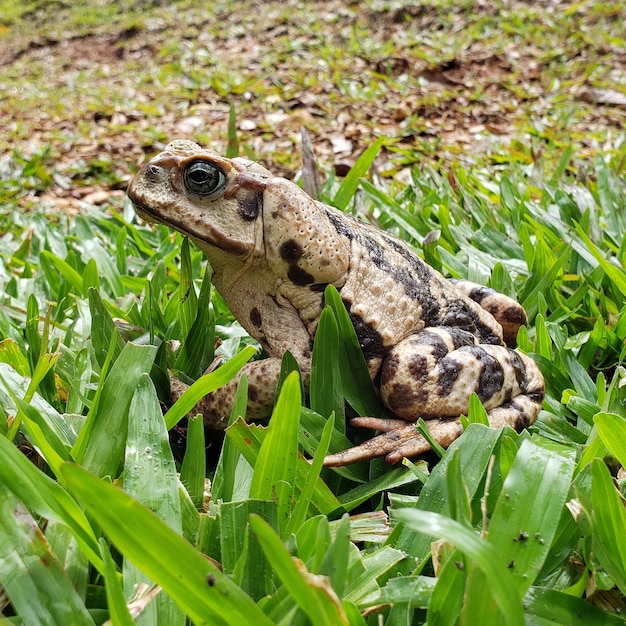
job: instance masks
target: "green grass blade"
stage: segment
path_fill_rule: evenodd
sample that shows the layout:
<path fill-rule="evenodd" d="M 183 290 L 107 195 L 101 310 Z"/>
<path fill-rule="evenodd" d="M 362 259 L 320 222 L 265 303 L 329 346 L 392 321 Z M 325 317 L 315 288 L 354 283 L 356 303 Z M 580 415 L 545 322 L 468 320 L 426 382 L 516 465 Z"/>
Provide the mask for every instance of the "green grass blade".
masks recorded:
<path fill-rule="evenodd" d="M 254 623 L 259 626 L 269 626 L 271 622 L 249 597 L 215 566 L 156 515 L 121 490 L 107 483 L 78 466 L 66 465 L 63 469 L 63 475 L 71 491 L 94 517 L 119 551 L 136 565 L 140 570 L 164 589 L 193 621 L 218 626 L 228 626 L 232 624 Z"/>
<path fill-rule="evenodd" d="M 253 515 L 250 519 L 250 524 L 258 539 L 269 562 L 294 601 L 309 617 L 312 624 L 334 626 L 347 625 L 348 621 L 340 602 L 327 579 L 310 574 L 302 565 L 298 565 L 273 529 L 260 517 Z"/>
<path fill-rule="evenodd" d="M 577 223 L 576 228 L 578 234 L 612 283 L 619 289 L 623 297 L 626 297 L 626 272 L 620 267 L 614 264 L 606 258 L 605 253 L 594 244 L 589 237 Z"/>
<path fill-rule="evenodd" d="M 485 573 L 493 598 L 503 615 L 503 623 L 509 626 L 523 626 L 524 620 L 521 598 L 512 580 L 505 576 L 506 567 L 501 565 L 497 549 L 482 539 L 473 531 L 453 520 L 436 513 L 406 509 L 394 511 L 394 517 L 403 523 L 414 532 L 444 538 L 453 543 L 461 550 Z"/>
<path fill-rule="evenodd" d="M 286 537 L 295 532 L 304 523 L 317 485 L 320 480 L 320 474 L 322 470 L 324 458 L 327 454 L 332 432 L 334 429 L 334 417 L 331 415 L 324 429 L 320 444 L 311 463 L 310 470 L 306 476 L 304 483 L 298 482 L 300 492 L 297 498 L 286 527 L 284 535 Z"/>
<path fill-rule="evenodd" d="M 47 250 L 43 250 L 40 254 L 53 264 L 59 273 L 72 287 L 75 293 L 79 294 L 83 292 L 83 276 L 65 261 Z"/>
<path fill-rule="evenodd" d="M 261 517 L 276 530 L 278 527 L 277 508 L 274 502 L 250 499 L 242 501 L 223 503 L 220 508 L 220 534 L 221 560 L 225 574 L 232 576 L 236 583 L 254 599 L 258 600 L 274 591 L 274 576 L 256 537 L 251 531 L 249 523 L 250 515 L 255 514 Z"/>
<path fill-rule="evenodd" d="M 267 429 L 258 425 L 247 424 L 238 418 L 228 429 L 227 436 L 231 439 L 248 463 L 254 467 L 257 461 L 261 445 L 267 433 Z M 337 510 L 343 510 L 341 503 L 321 478 L 318 477 L 311 499 L 312 506 L 323 514 L 328 514 Z M 311 469 L 310 465 L 302 456 L 298 456 L 296 468 L 297 475 L 295 483 L 297 489 L 301 485 L 306 485 Z"/>
<path fill-rule="evenodd" d="M 597 459 L 592 462 L 592 496 L 593 512 L 591 521 L 593 532 L 593 545 L 595 555 L 602 566 L 611 577 L 622 593 L 626 595 L 626 547 L 623 541 L 615 539 L 626 537 L 626 512 L 619 494 L 614 485 L 610 474 L 603 461 Z"/>
<path fill-rule="evenodd" d="M 227 436 L 224 439 L 220 455 L 213 479 L 212 490 L 212 497 L 217 500 L 228 502 L 233 499 L 235 476 L 236 478 L 236 469 L 240 454 L 231 437 Z M 247 408 L 248 388 L 248 384 L 247 377 L 244 373 L 240 378 L 238 383 L 236 395 L 228 425 L 229 427 L 241 416 L 240 424 L 245 418 Z"/>
<path fill-rule="evenodd" d="M 114 360 L 118 357 L 124 346 L 124 342 L 120 336 L 98 290 L 89 287 L 88 291 L 89 307 L 92 319 L 91 328 L 91 336 L 93 344 L 93 349 L 96 360 L 100 367 L 109 359 Z"/>
<path fill-rule="evenodd" d="M 98 476 L 116 476 L 123 454 L 128 428 L 128 411 L 136 388 L 142 375 L 150 371 L 157 350 L 156 346 L 144 346 L 128 343 L 124 347 L 103 384 L 100 399 L 96 409 L 92 408 L 74 449 L 80 451 L 84 447 L 84 455 L 75 455 L 76 460 Z"/>
<path fill-rule="evenodd" d="M 84 601 L 87 597 L 90 578 L 92 572 L 89 561 L 87 556 L 74 536 L 72 531 L 66 524 L 48 519 L 45 528 L 45 536 L 50 545 L 52 552 L 56 555 L 70 579 L 80 598 Z"/>
<path fill-rule="evenodd" d="M 349 404 L 361 415 L 369 415 L 380 416 L 384 410 L 380 400 L 375 391 L 364 359 L 354 327 L 338 292 L 334 286 L 330 285 L 325 289 L 325 302 L 332 308 L 338 323 L 340 344 L 339 359 L 344 395 Z"/>
<path fill-rule="evenodd" d="M 262 500 L 275 500 L 277 507 L 279 527 L 283 531 L 287 525 L 292 508 L 292 497 L 294 493 L 298 452 L 298 430 L 301 401 L 299 374 L 292 372 L 286 379 L 274 410 L 254 468 L 254 473 L 250 491 L 250 497 Z"/>
<path fill-rule="evenodd" d="M 311 365 L 310 390 L 310 408 L 324 417 L 328 417 L 333 411 L 336 417 L 338 429 L 343 432 L 345 428 L 345 406 L 338 363 L 338 352 L 339 340 L 337 323 L 331 307 L 324 307 L 315 336 Z"/>
<path fill-rule="evenodd" d="M 100 544 L 101 552 L 104 564 L 104 575 L 106 586 L 107 605 L 109 612 L 112 626 L 136 626 L 136 622 L 131 616 L 125 600 L 118 572 L 107 545 L 102 538 Z"/>
<path fill-rule="evenodd" d="M 349 172 L 334 197 L 332 204 L 341 210 L 345 210 L 354 195 L 359 184 L 360 179 L 365 176 L 373 163 L 381 148 L 387 140 L 385 137 L 380 137 L 363 152 Z"/>
<path fill-rule="evenodd" d="M 600 437 L 603 443 L 609 451 L 620 463 L 622 467 L 626 467 L 626 420 L 621 416 L 613 413 L 599 412 L 594 417 L 594 421 Z"/>
<path fill-rule="evenodd" d="M 201 377 L 190 386 L 167 412 L 164 417 L 168 430 L 174 427 L 186 414 L 190 412 L 200 399 L 232 380 L 242 367 L 252 356 L 256 350 L 253 346 L 247 346 L 231 359 L 214 371 Z"/>
<path fill-rule="evenodd" d="M 88 521 L 80 507 L 60 485 L 51 478 L 39 470 L 12 444 L 4 437 L 0 437 L 0 485 L 5 485 L 22 501 L 31 512 L 48 520 L 53 520 L 67 525 L 92 564 L 102 573 L 103 567 L 96 537 Z"/>
<path fill-rule="evenodd" d="M 452 444 L 446 454 L 433 470 L 420 493 L 416 507 L 421 510 L 450 515 L 450 505 L 447 488 L 447 468 L 452 456 L 457 448 L 460 456 L 460 469 L 471 500 L 482 495 L 482 490 L 492 455 L 497 454 L 502 432 L 476 424 L 471 424 L 459 439 Z M 413 532 L 411 529 L 400 526 L 394 530 L 387 544 L 407 553 L 419 561 L 427 557 L 430 553 L 431 538 L 423 534 Z M 398 565 L 401 572 L 408 573 L 411 566 L 410 559 Z"/>
<path fill-rule="evenodd" d="M 514 580 L 521 598 L 534 582 L 550 550 L 570 488 L 575 462 L 575 456 L 572 450 L 555 444 L 541 446 L 527 439 L 522 444 L 504 483 L 489 524 L 489 542 L 497 549 L 499 561 L 503 571 Z"/>
<path fill-rule="evenodd" d="M 527 624 L 533 624 L 549 626 L 624 626 L 625 620 L 621 615 L 611 613 L 596 606 L 591 603 L 559 591 L 540 587 L 532 587 L 526 595 L 524 599 L 527 615 Z"/>
<path fill-rule="evenodd" d="M 128 432 L 124 465 L 124 490 L 131 496 L 154 512 L 170 527 L 178 533 L 182 533 L 181 506 L 176 468 L 158 399 L 153 385 L 148 375 L 143 375 L 139 381 L 129 409 Z M 160 593 L 145 609 L 139 623 L 152 624 L 157 623 L 184 626 L 185 620 L 181 610 L 166 593 Z M 131 597 L 139 583 L 152 584 L 151 580 L 130 561 L 125 558 L 123 571 L 124 575 L 124 588 L 126 597 Z"/>
<path fill-rule="evenodd" d="M 202 415 L 187 419 L 187 446 L 181 467 L 180 478 L 196 508 L 201 511 L 203 502 L 206 471 L 206 462 L 205 439 L 204 425 Z"/>
<path fill-rule="evenodd" d="M 461 552 L 448 549 L 448 552 L 453 552 L 445 563 L 438 577 L 428 608 L 428 626 L 452 626 L 456 624 L 463 606 L 463 600 L 466 584 L 468 562 L 463 557 Z"/>
<path fill-rule="evenodd" d="M 0 483 L 0 583 L 9 597 L 14 608 L 25 624 L 70 624 L 78 626 L 93 626 L 94 623 L 62 565 L 51 551 L 49 545 L 34 520 L 19 500 L 8 489 L 6 485 Z M 49 602 L 37 602 L 38 598 L 48 598 Z"/>

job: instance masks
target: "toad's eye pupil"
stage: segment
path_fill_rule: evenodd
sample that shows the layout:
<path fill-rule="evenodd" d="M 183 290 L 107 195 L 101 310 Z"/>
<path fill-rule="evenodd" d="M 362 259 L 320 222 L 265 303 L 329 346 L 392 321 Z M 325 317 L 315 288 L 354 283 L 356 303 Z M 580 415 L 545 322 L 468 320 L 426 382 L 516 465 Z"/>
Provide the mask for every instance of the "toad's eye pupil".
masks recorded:
<path fill-rule="evenodd" d="M 194 161 L 184 170 L 183 179 L 186 188 L 191 192 L 208 198 L 215 197 L 220 193 L 225 185 L 226 179 L 224 174 L 221 169 L 209 163 L 202 161 Z"/>
<path fill-rule="evenodd" d="M 189 175 L 190 178 L 194 183 L 199 184 L 207 181 L 210 177 L 209 173 L 199 169 L 194 170 L 196 171 L 191 171 Z"/>

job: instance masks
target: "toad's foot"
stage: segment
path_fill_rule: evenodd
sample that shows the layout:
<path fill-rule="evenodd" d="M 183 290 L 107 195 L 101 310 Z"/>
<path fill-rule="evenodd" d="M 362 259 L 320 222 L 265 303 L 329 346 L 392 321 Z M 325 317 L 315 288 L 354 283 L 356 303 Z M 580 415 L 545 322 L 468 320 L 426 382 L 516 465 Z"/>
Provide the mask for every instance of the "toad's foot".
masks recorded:
<path fill-rule="evenodd" d="M 430 451 L 431 447 L 417 429 L 415 423 L 399 419 L 386 419 L 370 417 L 358 417 L 351 420 L 353 426 L 382 431 L 381 434 L 359 445 L 325 457 L 324 465 L 328 467 L 342 466 L 383 456 L 388 463 L 393 464 L 405 458 L 413 458 Z M 498 428 L 509 426 L 519 431 L 531 424 L 523 417 L 536 409 L 537 399 L 526 396 L 518 396 L 514 401 L 488 411 L 489 427 Z M 460 418 L 440 418 L 426 420 L 430 435 L 443 449 L 448 447 L 463 433 Z"/>
<path fill-rule="evenodd" d="M 342 466 L 383 456 L 387 462 L 391 464 L 399 462 L 404 458 L 412 458 L 423 454 L 432 448 L 419 432 L 414 423 L 408 423 L 404 420 L 398 419 L 385 419 L 369 417 L 361 417 L 350 420 L 352 425 L 382 431 L 383 433 L 359 445 L 325 457 L 324 465 L 328 467 Z M 427 423 L 430 434 L 442 447 L 447 448 L 462 433 L 462 427 L 458 418 L 430 419 Z"/>

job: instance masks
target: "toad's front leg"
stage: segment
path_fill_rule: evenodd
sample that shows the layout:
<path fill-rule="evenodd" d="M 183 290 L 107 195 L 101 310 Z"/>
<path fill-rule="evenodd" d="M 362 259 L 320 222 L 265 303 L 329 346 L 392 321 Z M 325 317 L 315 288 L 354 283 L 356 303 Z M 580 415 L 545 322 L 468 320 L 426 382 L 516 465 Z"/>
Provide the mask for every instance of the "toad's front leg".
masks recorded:
<path fill-rule="evenodd" d="M 397 344 L 390 352 L 382 365 L 381 378 L 381 396 L 386 406 L 402 419 L 383 420 L 375 418 L 355 418 L 353 425 L 377 429 L 385 432 L 355 448 L 326 457 L 326 466 L 336 466 L 385 455 L 388 462 L 394 463 L 405 457 L 419 456 L 430 448 L 413 423 L 421 417 L 429 420 L 431 435 L 445 448 L 461 433 L 459 416 L 467 414 L 471 393 L 476 393 L 487 411 L 489 422 L 494 428 L 508 425 L 519 431 L 534 422 L 541 408 L 544 395 L 544 383 L 542 375 L 534 361 L 525 355 L 500 345 L 479 344 L 473 334 L 455 328 L 437 327 L 423 330 Z"/>
<path fill-rule="evenodd" d="M 264 420 L 269 418 L 273 409 L 275 393 L 280 374 L 281 360 L 277 358 L 268 358 L 248 363 L 244 366 L 233 380 L 201 399 L 192 410 L 192 415 L 203 414 L 205 426 L 213 430 L 222 431 L 226 428 L 234 402 L 239 381 L 244 373 L 248 378 L 248 397 L 246 417 L 248 421 Z M 174 378 L 170 380 L 172 401 L 176 401 L 188 387 L 188 386 Z"/>

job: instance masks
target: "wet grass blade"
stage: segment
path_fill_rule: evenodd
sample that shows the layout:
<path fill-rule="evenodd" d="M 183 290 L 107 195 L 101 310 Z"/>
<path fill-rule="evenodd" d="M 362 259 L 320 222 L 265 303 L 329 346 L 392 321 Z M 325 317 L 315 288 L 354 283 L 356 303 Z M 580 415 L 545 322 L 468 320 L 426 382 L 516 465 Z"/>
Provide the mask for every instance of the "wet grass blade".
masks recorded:
<path fill-rule="evenodd" d="M 194 622 L 225 626 L 241 623 L 254 623 L 260 626 L 269 626 L 271 622 L 249 597 L 214 565 L 156 515 L 121 490 L 105 482 L 78 466 L 66 465 L 63 469 L 63 475 L 71 491 L 93 516 L 120 552 L 166 591 Z"/>
<path fill-rule="evenodd" d="M 274 530 L 261 518 L 253 515 L 250 519 L 251 526 L 257 537 L 270 564 L 296 604 L 307 614 L 313 624 L 330 624 L 338 626 L 348 624 L 347 618 L 336 595 L 327 579 L 312 575 L 292 557 Z"/>
<path fill-rule="evenodd" d="M 99 572 L 104 571 L 95 534 L 85 515 L 74 499 L 54 480 L 36 468 L 34 464 L 4 437 L 0 437 L 0 486 L 7 486 L 25 505 L 31 512 L 48 520 L 53 520 L 66 525 L 70 528 L 80 547 Z"/>
<path fill-rule="evenodd" d="M 276 501 L 279 527 L 281 531 L 286 528 L 293 505 L 292 497 L 295 489 L 296 467 L 298 455 L 298 430 L 301 402 L 299 374 L 292 372 L 284 382 L 279 398 L 271 417 L 266 435 L 260 449 L 254 468 L 254 473 L 250 491 L 250 497 L 262 500 L 272 500 Z"/>
<path fill-rule="evenodd" d="M 25 624 L 72 624 L 78 626 L 93 626 L 94 623 L 63 567 L 53 553 L 36 523 L 24 506 L 8 489 L 5 484 L 0 484 L 0 583 L 9 597 L 14 608 Z M 55 599 L 49 602 L 36 602 L 38 598 Z"/>
<path fill-rule="evenodd" d="M 216 370 L 203 376 L 193 383 L 180 397 L 177 401 L 167 412 L 164 417 L 168 430 L 174 427 L 186 414 L 190 412 L 200 399 L 215 390 L 229 382 L 239 371 L 248 360 L 252 357 L 256 350 L 253 346 L 248 346 Z"/>
<path fill-rule="evenodd" d="M 497 549 L 481 538 L 472 530 L 451 519 L 435 513 L 408 509 L 394 511 L 393 516 L 404 524 L 414 532 L 444 538 L 453 543 L 461 550 L 484 572 L 494 599 L 503 616 L 503 623 L 509 626 L 523 626 L 524 620 L 521 599 L 512 580 L 505 576 L 506 569 L 501 565 Z"/>
<path fill-rule="evenodd" d="M 139 381 L 129 409 L 127 442 L 124 463 L 124 488 L 127 493 L 141 503 L 148 507 L 170 527 L 178 533 L 182 532 L 181 506 L 176 468 L 160 406 L 153 384 L 147 375 L 143 375 Z M 142 618 L 147 623 L 160 623 L 183 626 L 186 620 L 180 609 L 166 593 L 160 593 L 144 610 Z M 129 560 L 125 558 L 123 570 L 125 595 L 130 598 L 136 591 L 136 587 L 141 583 L 152 584 L 152 580 L 143 573 Z"/>
<path fill-rule="evenodd" d="M 626 537 L 626 514 L 621 497 L 615 487 L 607 467 L 601 460 L 597 459 L 592 462 L 592 499 L 593 509 L 592 520 L 594 552 L 602 566 L 611 577 L 622 593 L 626 595 L 626 547 L 622 541 L 614 539 Z"/>
<path fill-rule="evenodd" d="M 514 580 L 521 598 L 534 582 L 550 550 L 570 488 L 575 464 L 575 456 L 572 450 L 552 444 L 541 446 L 529 440 L 524 440 L 505 480 L 489 524 L 489 541 L 498 551 L 498 557 L 503 571 Z"/>
<path fill-rule="evenodd" d="M 116 476 L 123 454 L 128 428 L 127 420 L 128 412 L 133 395 L 141 377 L 150 371 L 157 350 L 156 346 L 144 346 L 128 343 L 124 347 L 103 384 L 99 403 L 91 411 L 74 447 L 74 458 L 91 471 L 100 476 Z"/>

